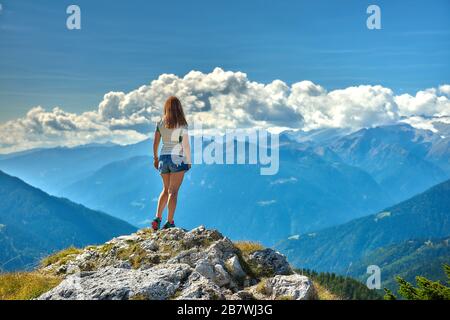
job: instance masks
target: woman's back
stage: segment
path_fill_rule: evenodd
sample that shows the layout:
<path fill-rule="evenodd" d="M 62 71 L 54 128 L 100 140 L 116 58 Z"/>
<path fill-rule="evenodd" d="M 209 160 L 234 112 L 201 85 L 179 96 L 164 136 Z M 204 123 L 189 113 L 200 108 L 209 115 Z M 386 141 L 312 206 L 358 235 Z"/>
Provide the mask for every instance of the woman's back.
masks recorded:
<path fill-rule="evenodd" d="M 157 131 L 161 134 L 162 144 L 161 155 L 169 155 L 176 154 L 183 155 L 182 143 L 183 135 L 187 132 L 188 128 L 187 126 L 183 126 L 175 128 L 167 128 L 162 118 L 157 124 Z"/>
<path fill-rule="evenodd" d="M 156 216 L 152 222 L 152 227 L 154 231 L 159 230 L 163 211 L 167 204 L 168 210 L 168 218 L 162 229 L 172 228 L 175 227 L 173 218 L 177 202 L 177 195 L 186 171 L 190 170 L 191 166 L 191 154 L 188 134 L 187 130 L 188 126 L 180 100 L 177 97 L 171 96 L 167 100 L 164 106 L 163 118 L 156 124 L 153 146 L 153 165 L 159 172 L 161 176 L 163 184 L 163 189 L 158 200 L 158 204 Z M 159 157 L 158 152 L 161 139 L 163 144 Z"/>

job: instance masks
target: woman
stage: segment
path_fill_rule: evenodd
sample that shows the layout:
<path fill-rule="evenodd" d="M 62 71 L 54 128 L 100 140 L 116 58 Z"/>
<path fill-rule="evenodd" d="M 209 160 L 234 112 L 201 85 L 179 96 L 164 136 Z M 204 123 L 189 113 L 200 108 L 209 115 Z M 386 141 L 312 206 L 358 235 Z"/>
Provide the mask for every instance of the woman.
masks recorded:
<path fill-rule="evenodd" d="M 166 205 L 168 205 L 168 216 L 167 221 L 162 228 L 164 229 L 175 227 L 174 220 L 174 214 L 177 202 L 178 192 L 184 177 L 185 172 L 191 168 L 191 156 L 188 132 L 187 130 L 188 126 L 185 117 L 181 103 L 178 98 L 171 96 L 165 101 L 163 116 L 161 120 L 157 123 L 154 138 L 153 150 L 154 158 L 154 167 L 159 171 L 162 178 L 163 185 L 163 189 L 159 197 L 156 216 L 152 222 L 152 227 L 156 232 L 160 227 L 162 217 L 162 213 Z M 158 156 L 158 148 L 162 138 L 162 146 L 159 158 Z"/>

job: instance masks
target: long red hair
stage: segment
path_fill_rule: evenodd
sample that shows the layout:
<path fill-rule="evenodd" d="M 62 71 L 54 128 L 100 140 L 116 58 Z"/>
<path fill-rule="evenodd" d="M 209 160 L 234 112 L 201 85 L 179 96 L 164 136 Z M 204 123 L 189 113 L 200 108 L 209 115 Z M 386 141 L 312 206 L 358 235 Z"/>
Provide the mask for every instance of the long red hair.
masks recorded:
<path fill-rule="evenodd" d="M 181 102 L 177 97 L 171 95 L 166 101 L 164 107 L 164 115 L 163 119 L 166 128 L 173 129 L 178 127 L 187 126 L 187 123 Z"/>

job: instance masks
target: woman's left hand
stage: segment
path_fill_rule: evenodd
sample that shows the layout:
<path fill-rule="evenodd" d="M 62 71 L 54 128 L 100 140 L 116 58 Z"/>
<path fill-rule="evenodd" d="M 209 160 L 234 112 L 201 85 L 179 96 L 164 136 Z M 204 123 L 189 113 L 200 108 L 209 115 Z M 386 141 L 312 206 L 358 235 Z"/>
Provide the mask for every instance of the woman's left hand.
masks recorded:
<path fill-rule="evenodd" d="M 159 159 L 158 158 L 154 158 L 154 163 L 153 164 L 155 169 L 158 170 L 159 164 Z"/>

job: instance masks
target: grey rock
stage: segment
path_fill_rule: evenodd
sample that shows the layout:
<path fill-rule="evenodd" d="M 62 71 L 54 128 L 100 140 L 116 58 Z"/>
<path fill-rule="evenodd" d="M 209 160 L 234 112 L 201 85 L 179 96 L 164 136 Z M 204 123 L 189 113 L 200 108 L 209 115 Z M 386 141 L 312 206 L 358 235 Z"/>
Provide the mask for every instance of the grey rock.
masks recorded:
<path fill-rule="evenodd" d="M 219 240 L 213 243 L 208 249 L 208 255 L 212 258 L 220 259 L 222 260 L 226 260 L 230 258 L 234 255 L 236 254 L 237 250 L 231 240 L 225 237 L 225 238 Z"/>
<path fill-rule="evenodd" d="M 145 240 L 140 243 L 140 244 L 143 249 L 147 251 L 152 251 L 154 252 L 158 250 L 158 246 L 156 242 L 153 240 Z"/>
<path fill-rule="evenodd" d="M 131 299 L 137 296 L 153 300 L 161 300 L 170 298 L 180 286 L 183 280 L 187 278 L 192 271 L 190 267 L 186 265 L 178 264 L 180 265 L 168 265 L 146 270 L 137 270 L 117 268 L 104 268 L 93 272 L 85 273 L 79 273 L 69 276 L 58 286 L 52 290 L 42 295 L 39 300 L 118 300 Z"/>
<path fill-rule="evenodd" d="M 253 295 L 253 294 L 247 291 L 243 290 L 241 290 L 229 297 L 230 300 L 256 300 L 256 299 Z"/>
<path fill-rule="evenodd" d="M 286 297 L 290 298 L 294 300 L 310 300 L 316 298 L 316 293 L 314 287 L 312 283 L 308 277 L 297 274 L 293 274 L 291 275 L 276 275 L 275 277 L 271 278 L 266 281 L 266 291 L 269 296 L 273 299 L 281 297 Z"/>
<path fill-rule="evenodd" d="M 228 273 L 221 264 L 215 264 L 214 269 L 214 279 L 213 279 L 216 284 L 221 287 L 224 286 L 231 284 L 232 282 L 230 275 Z"/>
<path fill-rule="evenodd" d="M 110 243 L 121 242 L 125 242 L 129 241 L 131 242 L 135 242 L 139 240 L 139 236 L 135 233 L 130 235 L 125 235 L 114 238 L 110 241 Z"/>
<path fill-rule="evenodd" d="M 213 280 L 215 277 L 215 272 L 214 267 L 207 259 L 203 259 L 199 261 L 198 261 L 195 267 L 195 271 L 196 271 L 204 277 L 210 280 Z"/>
<path fill-rule="evenodd" d="M 239 258 L 235 255 L 234 255 L 226 261 L 226 264 L 230 270 L 231 274 L 234 278 L 240 279 L 244 279 L 247 276 L 241 265 L 239 261 Z"/>
<path fill-rule="evenodd" d="M 203 276 L 199 273 L 194 271 L 189 277 L 185 287 L 176 299 L 179 300 L 221 300 L 225 299 L 224 290 L 208 279 Z"/>
<path fill-rule="evenodd" d="M 221 287 L 228 285 L 232 283 L 231 277 L 221 264 L 214 264 L 207 259 L 203 259 L 198 261 L 195 267 L 195 271 L 202 275 L 204 277 Z"/>
<path fill-rule="evenodd" d="M 249 255 L 249 262 L 255 265 L 266 273 L 276 275 L 288 275 L 293 273 L 293 272 L 285 256 L 278 252 L 269 248 L 261 250 L 257 250 Z"/>
<path fill-rule="evenodd" d="M 187 250 L 183 251 L 174 257 L 168 260 L 168 263 L 184 263 L 188 264 L 192 267 L 195 268 L 195 267 L 200 260 L 204 260 L 205 259 L 207 255 L 205 251 L 201 251 L 196 247 L 194 247 Z"/>
<path fill-rule="evenodd" d="M 186 231 L 180 228 L 170 228 L 165 230 L 164 230 L 163 234 L 162 232 L 160 238 L 163 240 L 168 241 L 172 240 L 173 241 L 179 241 L 185 237 Z"/>

